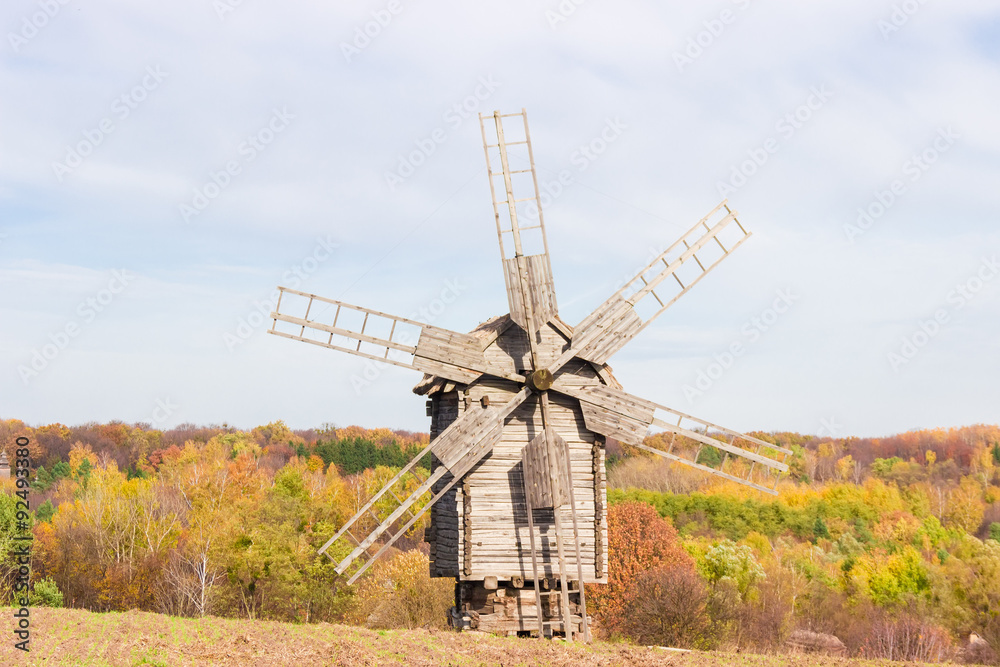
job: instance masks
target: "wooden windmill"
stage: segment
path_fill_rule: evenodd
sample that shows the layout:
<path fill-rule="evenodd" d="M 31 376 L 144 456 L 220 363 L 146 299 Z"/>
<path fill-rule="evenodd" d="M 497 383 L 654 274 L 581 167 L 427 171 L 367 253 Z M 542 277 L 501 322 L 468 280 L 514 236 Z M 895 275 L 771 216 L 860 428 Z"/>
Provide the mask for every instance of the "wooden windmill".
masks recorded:
<path fill-rule="evenodd" d="M 282 287 L 270 333 L 426 373 L 414 391 L 428 397 L 431 443 L 362 507 L 320 550 L 325 554 L 340 540 L 349 540 L 351 551 L 335 567 L 353 583 L 430 509 L 431 515 L 425 538 L 430 544 L 431 576 L 457 579 L 453 626 L 497 632 L 589 637 L 583 583 L 607 583 L 606 438 L 611 438 L 710 473 L 772 494 L 789 451 L 624 392 L 605 362 L 750 236 L 724 201 L 574 328 L 559 319 L 526 114 L 521 113 L 479 116 L 510 311 L 465 334 Z M 647 445 L 643 440 L 651 430 L 663 432 L 662 448 Z M 430 474 L 418 476 L 429 453 Z"/>

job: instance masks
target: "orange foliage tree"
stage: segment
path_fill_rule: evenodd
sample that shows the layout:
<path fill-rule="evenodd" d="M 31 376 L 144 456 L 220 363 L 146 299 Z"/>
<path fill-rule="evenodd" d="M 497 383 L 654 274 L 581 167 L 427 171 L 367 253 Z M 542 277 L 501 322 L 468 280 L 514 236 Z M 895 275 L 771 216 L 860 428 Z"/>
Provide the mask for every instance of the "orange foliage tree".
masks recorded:
<path fill-rule="evenodd" d="M 627 620 L 629 609 L 634 607 L 637 597 L 641 595 L 639 580 L 644 573 L 659 567 L 675 567 L 694 572 L 694 561 L 679 545 L 677 532 L 671 523 L 660 516 L 652 506 L 638 502 L 623 502 L 610 507 L 608 515 L 609 527 L 608 536 L 608 585 L 587 587 L 589 611 L 598 622 L 603 632 L 612 635 L 622 635 L 628 632 Z"/>

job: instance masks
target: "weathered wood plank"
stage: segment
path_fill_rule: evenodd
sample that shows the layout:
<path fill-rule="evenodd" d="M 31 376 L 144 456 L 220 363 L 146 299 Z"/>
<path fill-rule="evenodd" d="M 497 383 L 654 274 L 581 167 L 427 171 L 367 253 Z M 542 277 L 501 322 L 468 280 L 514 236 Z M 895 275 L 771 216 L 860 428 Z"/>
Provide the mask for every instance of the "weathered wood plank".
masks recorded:
<path fill-rule="evenodd" d="M 575 356 L 603 365 L 611 355 L 641 330 L 643 323 L 641 319 L 628 302 L 619 294 L 615 294 L 574 328 L 574 338 Z"/>
<path fill-rule="evenodd" d="M 456 471 L 469 453 L 471 446 L 481 442 L 483 448 L 488 451 L 500 440 L 503 425 L 496 408 L 485 408 L 481 406 L 475 406 L 456 421 L 438 438 L 431 444 L 431 451 L 441 463 L 454 474 L 462 474 Z"/>
<path fill-rule="evenodd" d="M 431 327 L 423 327 L 418 342 L 414 350 L 416 356 L 444 363 L 481 371 L 486 371 L 486 365 L 480 340 L 470 335 L 457 333 Z"/>
<path fill-rule="evenodd" d="M 634 445 L 642 443 L 649 430 L 649 424 L 638 421 L 622 415 L 618 415 L 589 403 L 582 403 L 581 408 L 588 429 L 605 436 L 610 437 L 625 443 Z"/>
<path fill-rule="evenodd" d="M 435 573 L 472 581 L 491 575 L 503 574 L 531 581 L 530 551 L 522 459 L 524 446 L 541 432 L 541 408 L 535 395 L 522 402 L 504 421 L 503 433 L 490 452 L 466 473 L 462 482 L 468 485 L 468 498 L 459 492 L 445 510 L 443 504 L 435 512 Z M 577 398 L 550 393 L 549 423 L 566 444 L 582 541 L 581 561 L 586 581 L 600 581 L 606 574 L 606 555 L 601 545 L 606 544 L 605 503 L 594 502 L 604 494 L 603 477 L 595 474 L 593 448 L 602 437 L 589 430 Z M 489 406 L 504 405 L 523 387 L 517 382 L 485 375 L 464 387 L 459 385 L 453 393 L 432 396 L 448 396 L 451 403 L 437 413 L 438 423 L 480 410 L 487 397 Z M 530 367 L 530 347 L 523 330 L 512 325 L 487 345 L 484 354 L 488 367 L 502 367 L 507 373 L 521 373 Z M 552 510 L 534 512 L 537 523 L 533 532 L 541 549 L 543 576 L 552 576 L 557 558 Z M 539 329 L 539 356 L 546 360 L 554 360 L 568 348 L 571 331 L 554 323 Z M 603 383 L 590 361 L 574 360 L 560 370 L 559 381 L 575 388 Z M 575 549 L 569 548 L 568 575 L 576 579 Z M 559 513 L 565 525 L 571 523 L 572 515 L 567 505 Z"/>
<path fill-rule="evenodd" d="M 551 275 L 548 268 L 548 259 L 544 254 L 524 256 L 529 299 L 532 307 L 532 322 L 528 323 L 524 322 L 524 306 L 517 257 L 505 259 L 503 264 L 508 292 L 511 319 L 521 327 L 534 332 L 546 324 L 557 312 L 555 292 Z"/>

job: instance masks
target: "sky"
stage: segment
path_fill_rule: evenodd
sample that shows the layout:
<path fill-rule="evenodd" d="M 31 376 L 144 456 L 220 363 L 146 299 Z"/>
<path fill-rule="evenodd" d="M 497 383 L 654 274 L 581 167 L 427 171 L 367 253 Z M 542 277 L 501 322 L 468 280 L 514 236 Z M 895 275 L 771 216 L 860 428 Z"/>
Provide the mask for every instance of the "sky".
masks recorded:
<path fill-rule="evenodd" d="M 489 3 L 373 1 L 341 3 L 184 0 L 158 4 L 133 0 L 6 0 L 0 13 L 0 414 L 35 424 L 120 420 L 166 428 L 185 422 L 251 427 L 281 418 L 294 428 L 355 424 L 426 431 L 424 399 L 410 393 L 420 374 L 265 334 L 278 284 L 464 332 L 507 310 L 477 113 L 528 111 L 561 317 L 573 326 L 725 197 L 753 236 L 609 362 L 620 382 L 633 394 L 735 429 L 864 436 L 1000 421 L 1000 122 L 1000 8 L 995 1 L 725 0 L 698 3 L 580 0 Z"/>

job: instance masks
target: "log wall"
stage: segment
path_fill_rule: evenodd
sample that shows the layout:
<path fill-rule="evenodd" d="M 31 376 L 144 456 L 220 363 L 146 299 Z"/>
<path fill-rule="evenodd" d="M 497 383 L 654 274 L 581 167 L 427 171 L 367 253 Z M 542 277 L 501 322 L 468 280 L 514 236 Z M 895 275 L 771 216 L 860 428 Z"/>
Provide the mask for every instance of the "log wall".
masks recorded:
<path fill-rule="evenodd" d="M 531 552 L 521 466 L 521 450 L 542 428 L 538 397 L 530 397 L 506 420 L 500 444 L 432 508 L 428 540 L 431 544 L 431 576 L 455 578 L 464 581 L 480 581 L 491 575 L 502 581 L 533 580 Z M 550 424 L 569 446 L 579 538 L 574 540 L 572 514 L 568 505 L 560 509 L 568 577 L 577 579 L 576 543 L 579 547 L 585 582 L 606 582 L 607 570 L 606 482 L 603 438 L 587 430 L 577 400 L 550 391 Z M 469 406 L 488 398 L 491 405 L 504 405 L 522 387 L 511 381 L 485 376 L 470 385 L 458 385 L 454 391 L 431 394 L 432 438 L 441 432 Z M 486 350 L 487 364 L 519 373 L 531 365 L 528 341 L 520 327 L 508 327 Z M 535 510 L 534 517 L 536 554 L 541 578 L 559 576 L 553 510 Z M 559 381 L 582 385 L 603 383 L 589 363 L 575 360 L 556 375 Z M 541 364 L 552 362 L 568 345 L 568 339 L 550 326 L 542 328 Z M 439 489 L 451 480 L 448 475 L 435 487 Z"/>

